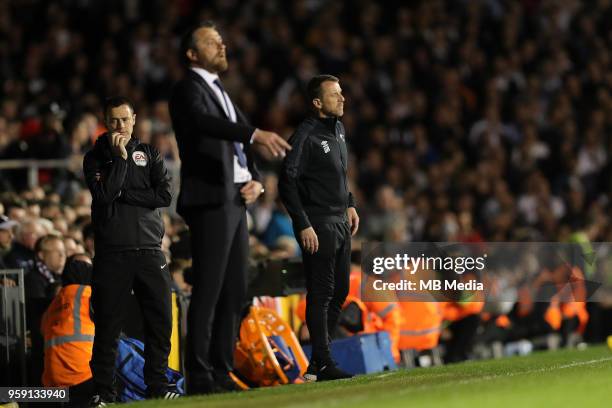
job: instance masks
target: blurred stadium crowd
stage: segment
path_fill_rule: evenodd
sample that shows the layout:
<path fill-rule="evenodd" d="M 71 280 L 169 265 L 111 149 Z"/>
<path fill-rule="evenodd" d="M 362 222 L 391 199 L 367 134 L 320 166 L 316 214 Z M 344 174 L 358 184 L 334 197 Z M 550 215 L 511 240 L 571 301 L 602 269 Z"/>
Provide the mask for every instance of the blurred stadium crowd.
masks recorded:
<path fill-rule="evenodd" d="M 612 85 L 609 20 L 612 11 L 609 0 L 583 3 L 574 0 L 505 2 L 493 1 L 427 1 L 411 7 L 393 3 L 301 1 L 287 3 L 270 1 L 216 2 L 211 8 L 201 9 L 193 2 L 100 2 L 0 3 L 2 74 L 0 129 L 0 154 L 3 159 L 80 157 L 102 130 L 100 99 L 111 94 L 127 95 L 137 104 L 137 133 L 140 139 L 154 143 L 171 163 L 179 161 L 165 101 L 172 83 L 182 74 L 176 46 L 182 28 L 197 17 L 217 20 L 224 34 L 232 63 L 224 78 L 225 86 L 255 124 L 288 136 L 307 110 L 302 89 L 306 80 L 320 71 L 339 75 L 348 102 L 344 120 L 352 152 L 351 181 L 366 222 L 361 236 L 399 240 L 483 239 L 488 240 L 561 240 L 574 228 L 595 223 L 599 227 L 595 239 L 606 240 L 610 234 L 606 215 L 611 191 L 609 154 L 612 99 Z M 65 180 L 80 180 L 79 165 L 57 177 L 43 178 L 65 198 L 71 198 Z M 24 178 L 2 176 L 3 189 L 23 187 Z"/>
<path fill-rule="evenodd" d="M 612 87 L 612 4 L 611 0 L 419 1 L 408 4 L 400 1 L 215 1 L 203 6 L 197 1 L 55 1 L 49 2 L 0 0 L 0 160 L 66 159 L 67 167 L 39 170 L 40 186 L 28 186 L 25 169 L 2 170 L 0 177 L 0 213 L 7 216 L 0 229 L 0 261 L 7 267 L 20 267 L 36 259 L 36 240 L 51 233 L 62 237 L 59 253 L 94 255 L 90 215 L 91 197 L 82 180 L 82 157 L 103 130 L 101 103 L 106 96 L 121 94 L 135 102 L 137 117 L 136 136 L 158 148 L 174 172 L 181 165 L 166 102 L 171 86 L 183 75 L 177 47 L 181 31 L 194 20 L 213 19 L 218 25 L 226 42 L 231 66 L 223 78 L 225 87 L 253 124 L 289 137 L 308 109 L 304 84 L 318 72 L 339 76 L 346 100 L 344 121 L 350 151 L 349 179 L 363 220 L 359 239 L 394 241 L 568 241 L 578 234 L 588 241 L 612 241 L 611 205 Z M 265 161 L 265 195 L 251 209 L 252 257 L 288 257 L 300 255 L 288 218 L 279 203 L 276 189 L 278 162 Z M 164 215 L 166 234 L 163 244 L 179 290 L 190 292 L 181 272 L 189 266 L 188 238 L 183 221 L 171 212 Z M 44 275 L 49 284 L 60 280 L 61 268 Z"/>

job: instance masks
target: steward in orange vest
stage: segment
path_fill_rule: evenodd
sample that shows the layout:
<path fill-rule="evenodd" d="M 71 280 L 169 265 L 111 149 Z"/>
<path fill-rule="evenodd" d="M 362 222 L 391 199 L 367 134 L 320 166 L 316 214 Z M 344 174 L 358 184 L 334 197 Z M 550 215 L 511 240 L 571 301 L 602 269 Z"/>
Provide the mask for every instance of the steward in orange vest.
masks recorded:
<path fill-rule="evenodd" d="M 399 298 L 398 304 L 400 309 L 401 319 L 400 335 L 398 345 L 399 350 L 407 350 L 409 349 L 419 351 L 429 350 L 435 348 L 439 343 L 443 319 L 443 303 L 435 301 L 435 297 L 427 293 L 422 293 L 424 301 L 407 301 Z M 405 279 L 415 281 L 415 279 L 432 279 L 436 272 L 422 269 L 413 275 L 402 272 L 394 277 L 397 279 Z"/>
<path fill-rule="evenodd" d="M 442 326 L 443 317 L 442 312 L 443 303 L 435 302 L 405 302 L 399 302 L 402 314 L 402 322 L 400 331 L 399 348 L 401 350 L 411 349 L 419 351 L 427 350 L 435 348 L 439 342 Z"/>
<path fill-rule="evenodd" d="M 374 328 L 374 332 L 383 330 L 388 333 L 391 341 L 392 354 L 396 362 L 400 361 L 399 342 L 402 319 L 402 313 L 396 298 L 391 298 L 387 301 L 364 301 L 361 295 L 362 271 L 360 265 L 352 264 L 352 269 L 350 279 L 349 297 L 361 299 L 368 313 L 367 324 Z M 345 304 L 348 305 L 348 297 Z"/>
<path fill-rule="evenodd" d="M 95 330 L 94 324 L 90 316 L 91 278 L 91 265 L 85 262 L 72 259 L 67 263 L 62 279 L 64 285 L 42 317 L 41 329 L 44 339 L 44 370 L 42 380 L 43 385 L 49 387 L 70 387 L 84 382 L 92 377 L 89 364 L 92 354 L 93 341 Z"/>
<path fill-rule="evenodd" d="M 579 267 L 566 264 L 557 266 L 552 272 L 553 278 L 557 286 L 559 293 L 560 310 L 562 318 L 561 331 L 565 341 L 572 332 L 583 334 L 589 319 L 586 303 L 587 294 L 584 275 Z"/>
<path fill-rule="evenodd" d="M 519 287 L 517 302 L 510 316 L 512 323 L 512 330 L 510 331 L 508 340 L 515 340 L 535 337 L 547 334 L 559 330 L 562 322 L 562 317 L 557 289 L 552 274 L 549 269 L 545 268 L 534 280 L 525 282 Z"/>

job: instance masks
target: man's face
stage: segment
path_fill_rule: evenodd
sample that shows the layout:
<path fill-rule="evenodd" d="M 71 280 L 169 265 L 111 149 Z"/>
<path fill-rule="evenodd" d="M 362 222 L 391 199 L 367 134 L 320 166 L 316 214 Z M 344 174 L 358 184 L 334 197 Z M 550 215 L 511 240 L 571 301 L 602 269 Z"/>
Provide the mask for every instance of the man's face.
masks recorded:
<path fill-rule="evenodd" d="M 57 274 L 61 274 L 64 268 L 66 260 L 66 254 L 64 244 L 61 240 L 57 239 L 53 239 L 46 243 L 43 248 L 38 254 L 38 255 L 41 260 L 49 269 L 51 271 Z"/>
<path fill-rule="evenodd" d="M 330 81 L 326 81 L 321 84 L 321 94 L 320 98 L 314 99 L 313 102 L 319 111 L 321 116 L 326 117 L 342 117 L 345 98 L 342 95 L 342 90 L 338 82 Z"/>
<path fill-rule="evenodd" d="M 193 35 L 194 44 L 194 48 L 187 51 L 187 55 L 190 60 L 192 65 L 198 67 L 203 68 L 212 73 L 218 73 L 226 71 L 228 67 L 228 62 L 226 56 L 226 47 L 221 36 L 216 29 L 212 28 L 204 27 L 196 30 Z"/>
<path fill-rule="evenodd" d="M 20 207 L 11 207 L 7 215 L 11 219 L 15 220 L 19 222 L 23 221 L 27 216 L 27 213 L 25 209 Z"/>
<path fill-rule="evenodd" d="M 10 248 L 13 238 L 13 234 L 11 228 L 6 228 L 8 229 L 0 229 L 0 249 L 1 249 L 5 250 Z"/>
<path fill-rule="evenodd" d="M 106 122 L 107 128 L 112 132 L 117 132 L 126 137 L 130 138 L 132 134 L 135 123 L 136 115 L 132 111 L 129 105 L 125 104 L 110 109 L 107 115 Z"/>
<path fill-rule="evenodd" d="M 36 241 L 45 234 L 43 227 L 38 224 L 26 224 L 23 228 L 18 238 L 18 242 L 28 248 L 33 250 L 35 245 Z"/>

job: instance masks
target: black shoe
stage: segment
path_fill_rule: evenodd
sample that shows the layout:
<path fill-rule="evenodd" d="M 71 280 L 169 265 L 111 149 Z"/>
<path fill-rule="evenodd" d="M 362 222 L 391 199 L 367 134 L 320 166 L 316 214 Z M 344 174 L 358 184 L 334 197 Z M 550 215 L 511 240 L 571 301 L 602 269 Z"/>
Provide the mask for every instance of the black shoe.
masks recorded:
<path fill-rule="evenodd" d="M 108 399 L 105 399 L 101 396 L 97 394 L 91 398 L 89 405 L 92 408 L 104 408 L 114 403 Z"/>
<path fill-rule="evenodd" d="M 317 381 L 326 381 L 344 379 L 352 378 L 354 376 L 340 369 L 333 363 L 329 363 L 324 365 L 323 365 L 318 369 L 317 374 Z"/>
<path fill-rule="evenodd" d="M 182 395 L 176 392 L 171 391 L 167 391 L 163 396 L 162 399 L 166 400 L 170 400 L 175 399 L 182 397 Z"/>
<path fill-rule="evenodd" d="M 165 391 L 160 391 L 149 393 L 147 393 L 147 399 L 161 399 L 168 400 L 175 399 L 181 397 L 182 397 L 182 395 L 174 391 L 167 390 Z"/>
<path fill-rule="evenodd" d="M 317 381 L 317 364 L 313 361 L 311 361 L 303 377 L 304 377 L 305 382 L 313 382 Z"/>
<path fill-rule="evenodd" d="M 187 376 L 187 386 L 186 390 L 188 395 L 201 395 L 218 393 L 224 391 L 216 383 L 210 374 L 205 375 L 195 375 Z"/>

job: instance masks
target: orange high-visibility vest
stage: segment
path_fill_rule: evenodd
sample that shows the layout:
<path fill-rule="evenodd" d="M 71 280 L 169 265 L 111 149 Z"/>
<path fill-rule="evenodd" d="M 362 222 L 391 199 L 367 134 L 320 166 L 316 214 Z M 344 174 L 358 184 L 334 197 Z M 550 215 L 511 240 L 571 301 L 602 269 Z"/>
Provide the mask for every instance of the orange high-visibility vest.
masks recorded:
<path fill-rule="evenodd" d="M 85 285 L 72 284 L 62 288 L 42 317 L 41 328 L 44 339 L 44 370 L 42 380 L 43 386 L 63 387 L 75 385 L 83 382 L 92 377 L 89 362 L 91 358 L 95 328 L 89 314 L 91 291 L 91 286 Z"/>
<path fill-rule="evenodd" d="M 389 334 L 393 356 L 396 361 L 400 361 L 399 343 L 402 320 L 402 316 L 401 309 L 395 299 L 391 299 L 386 302 L 364 302 L 365 306 L 370 313 L 374 314 L 379 322 L 378 324 L 379 330 L 384 330 Z M 361 268 L 356 267 L 351 270 L 350 280 L 349 296 L 361 299 L 360 293 L 361 291 Z"/>
<path fill-rule="evenodd" d="M 448 320 L 454 322 L 465 318 L 471 315 L 478 314 L 481 312 L 484 307 L 484 302 L 476 301 L 470 302 L 445 302 L 443 315 L 445 320 Z"/>
<path fill-rule="evenodd" d="M 544 315 L 544 319 L 550 326 L 554 330 L 559 330 L 562 322 L 562 316 L 561 309 L 559 304 L 558 295 L 554 295 L 550 300 L 550 303 Z M 518 290 L 518 317 L 526 317 L 533 309 L 533 301 L 531 297 L 530 289 L 528 287 L 524 287 Z"/>
<path fill-rule="evenodd" d="M 382 325 L 381 329 L 385 331 L 389 334 L 393 356 L 396 362 L 399 362 L 400 358 L 399 346 L 401 326 L 402 324 L 402 315 L 400 305 L 396 302 L 365 302 L 365 306 L 380 319 Z"/>
<path fill-rule="evenodd" d="M 438 345 L 441 331 L 441 326 L 443 318 L 443 303 L 435 302 L 399 302 L 402 313 L 402 323 L 400 333 L 399 346 L 400 350 L 412 349 L 421 351 L 434 348 Z"/>
<path fill-rule="evenodd" d="M 358 298 L 352 295 L 348 295 L 343 306 L 343 308 L 347 306 L 351 303 L 355 303 L 359 308 L 361 312 L 363 330 L 358 333 L 374 333 L 378 331 L 382 330 L 382 320 L 375 314 L 370 312 L 367 306 Z"/>
<path fill-rule="evenodd" d="M 511 322 L 509 318 L 506 314 L 496 315 L 492 315 L 491 313 L 487 312 L 482 312 L 481 315 L 481 320 L 484 322 L 488 322 L 493 319 L 494 319 L 494 323 L 497 327 L 505 329 L 507 329 L 511 326 Z"/>
<path fill-rule="evenodd" d="M 548 269 L 544 269 L 530 285 L 524 285 L 518 289 L 517 312 L 518 317 L 524 317 L 528 315 L 532 312 L 534 303 L 533 296 L 543 284 L 553 282 L 551 273 Z M 559 330 L 562 322 L 562 316 L 558 294 L 555 294 L 550 300 L 550 302 L 543 319 L 548 323 L 553 330 Z"/>
<path fill-rule="evenodd" d="M 569 319 L 577 316 L 579 323 L 578 332 L 583 334 L 589 319 L 589 315 L 586 306 L 587 294 L 584 282 L 584 276 L 579 267 L 572 267 L 569 282 L 569 294 L 564 292 L 561 293 L 561 311 L 564 318 Z M 568 286 L 565 286 L 561 283 L 562 288 L 559 288 L 563 291 Z"/>

